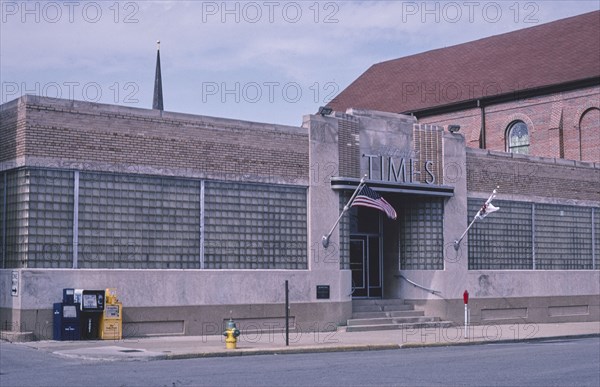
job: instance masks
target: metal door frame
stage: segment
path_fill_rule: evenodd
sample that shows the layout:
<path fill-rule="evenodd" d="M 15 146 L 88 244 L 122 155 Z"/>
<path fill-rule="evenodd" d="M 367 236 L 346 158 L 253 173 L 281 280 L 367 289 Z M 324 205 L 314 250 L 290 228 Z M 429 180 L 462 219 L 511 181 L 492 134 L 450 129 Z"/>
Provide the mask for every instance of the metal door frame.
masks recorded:
<path fill-rule="evenodd" d="M 362 265 L 363 287 L 359 288 L 355 288 L 353 283 L 353 294 L 355 289 L 366 289 L 366 295 L 362 296 L 353 296 L 353 298 L 382 298 L 384 293 L 383 285 L 383 238 L 381 233 L 354 233 L 350 235 L 350 242 L 359 241 L 362 243 Z M 369 278 L 370 272 L 370 266 L 369 264 L 372 258 L 369 253 L 370 249 L 370 238 L 376 237 L 378 246 L 378 265 L 379 269 L 378 278 L 379 285 L 377 288 L 381 289 L 381 295 L 377 296 L 371 296 L 371 288 Z M 350 268 L 352 272 L 352 259 L 350 259 Z"/>

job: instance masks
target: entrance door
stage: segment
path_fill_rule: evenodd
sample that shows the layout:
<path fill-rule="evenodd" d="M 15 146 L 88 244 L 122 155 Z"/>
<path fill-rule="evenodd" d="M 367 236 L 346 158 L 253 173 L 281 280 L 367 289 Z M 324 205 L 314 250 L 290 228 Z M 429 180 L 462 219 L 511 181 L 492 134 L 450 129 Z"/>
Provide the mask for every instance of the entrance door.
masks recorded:
<path fill-rule="evenodd" d="M 353 289 L 353 298 L 382 298 L 382 258 L 380 242 L 381 241 L 379 235 L 368 235 L 370 234 L 359 235 L 353 234 L 350 239 L 350 267 L 352 275 Z"/>

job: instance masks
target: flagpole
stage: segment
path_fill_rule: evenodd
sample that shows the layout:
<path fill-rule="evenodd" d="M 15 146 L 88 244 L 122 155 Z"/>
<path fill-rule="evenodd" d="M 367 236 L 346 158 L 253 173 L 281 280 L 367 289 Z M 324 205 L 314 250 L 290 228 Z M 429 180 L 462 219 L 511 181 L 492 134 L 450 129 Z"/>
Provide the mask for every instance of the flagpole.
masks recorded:
<path fill-rule="evenodd" d="M 463 233 L 460 238 L 454 241 L 454 247 L 457 252 L 460 246 L 460 243 L 469 230 L 472 226 L 476 220 L 479 213 L 479 210 L 478 212 L 473 219 L 469 225 Z"/>
<path fill-rule="evenodd" d="M 481 208 L 476 214 L 471 222 L 464 232 L 462 234 L 459 239 L 455 240 L 454 243 L 454 248 L 457 252 L 459 250 L 460 244 L 462 240 L 470 229 L 477 219 L 481 212 Z M 499 185 L 493 191 L 489 198 L 487 199 L 482 208 L 483 208 L 491 203 L 491 201 L 495 198 L 497 193 L 497 189 L 499 189 Z"/>
<path fill-rule="evenodd" d="M 329 239 L 331 235 L 337 226 L 340 221 L 342 217 L 349 208 L 354 199 L 362 187 L 364 186 L 367 175 L 365 174 L 361 179 L 356 189 L 351 197 L 347 203 L 344 207 L 343 210 L 337 219 L 335 223 L 327 235 L 322 236 L 322 244 L 326 249 L 329 245 Z"/>

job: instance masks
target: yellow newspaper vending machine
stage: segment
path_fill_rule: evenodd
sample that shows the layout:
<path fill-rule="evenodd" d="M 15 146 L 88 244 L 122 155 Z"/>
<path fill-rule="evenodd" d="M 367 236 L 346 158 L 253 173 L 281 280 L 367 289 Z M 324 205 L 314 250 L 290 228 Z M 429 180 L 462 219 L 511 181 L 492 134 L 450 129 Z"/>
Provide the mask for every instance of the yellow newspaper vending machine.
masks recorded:
<path fill-rule="evenodd" d="M 105 307 L 100 322 L 100 338 L 106 340 L 120 340 L 122 337 L 122 303 L 118 301 L 116 294 L 116 289 L 108 288 L 105 294 Z"/>

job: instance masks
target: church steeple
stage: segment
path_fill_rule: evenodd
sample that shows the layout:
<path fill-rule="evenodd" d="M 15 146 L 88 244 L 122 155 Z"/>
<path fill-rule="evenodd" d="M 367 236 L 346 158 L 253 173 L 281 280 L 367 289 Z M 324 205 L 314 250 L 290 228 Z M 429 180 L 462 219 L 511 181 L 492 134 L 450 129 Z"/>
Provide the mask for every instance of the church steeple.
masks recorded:
<path fill-rule="evenodd" d="M 157 41 L 157 51 L 156 64 L 155 79 L 154 88 L 153 105 L 153 109 L 164 110 L 163 107 L 162 81 L 161 77 L 160 56 L 160 41 Z"/>

